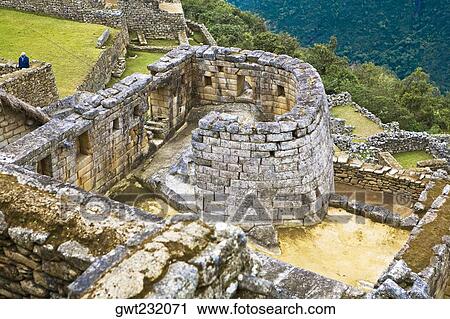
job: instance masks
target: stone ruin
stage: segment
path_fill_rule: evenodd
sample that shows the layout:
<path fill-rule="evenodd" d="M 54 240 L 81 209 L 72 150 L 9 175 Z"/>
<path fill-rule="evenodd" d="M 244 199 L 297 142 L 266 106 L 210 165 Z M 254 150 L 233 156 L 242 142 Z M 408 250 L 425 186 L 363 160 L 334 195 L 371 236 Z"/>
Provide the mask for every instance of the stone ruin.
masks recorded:
<path fill-rule="evenodd" d="M 243 52 L 219 49 L 215 51 L 210 49 L 203 53 L 203 59 L 199 60 L 201 70 L 205 70 L 202 80 L 212 82 L 200 92 L 205 100 L 234 102 L 243 101 L 256 105 L 262 112 L 263 120 L 249 120 L 244 117 L 222 113 L 211 113 L 199 120 L 199 128 L 193 132 L 193 156 L 195 164 L 195 184 L 197 188 L 197 200 L 200 210 L 217 220 L 244 220 L 248 209 L 252 207 L 254 222 L 272 223 L 279 221 L 294 220 L 302 224 L 309 225 L 320 222 L 326 214 L 328 207 L 328 196 L 333 191 L 332 144 L 329 128 L 329 115 L 324 90 L 317 72 L 305 63 L 285 56 L 278 57 L 264 52 Z M 248 83 L 250 92 L 244 91 Z"/>
<path fill-rule="evenodd" d="M 142 32 L 147 38 L 170 39 L 178 39 L 180 34 L 186 32 L 186 23 L 182 6 L 180 0 L 118 0 L 116 5 L 112 6 L 106 0 L 5 0 L 0 0 L 0 7 L 11 8 L 28 12 L 39 13 L 82 22 L 100 24 L 111 27 L 118 28 L 124 28 L 130 31 Z"/>
<path fill-rule="evenodd" d="M 106 89 L 95 90 L 95 85 L 103 86 L 103 79 L 92 77 L 90 89 L 56 101 L 54 79 L 47 64 L 19 74 L 10 64 L 0 68 L 1 76 L 14 86 L 0 88 L 1 117 L 0 172 L 0 298 L 438 298 L 448 295 L 450 267 L 449 227 L 445 215 L 449 208 L 449 178 L 443 170 L 412 171 L 362 161 L 349 154 L 333 154 L 333 143 L 339 139 L 331 133 L 329 106 L 350 102 L 349 95 L 326 97 L 321 79 L 314 68 L 300 60 L 270 53 L 212 46 L 181 46 L 148 67 L 150 74 L 134 74 Z M 307 226 L 319 223 L 325 218 L 329 206 L 341 208 L 355 215 L 410 232 L 408 240 L 373 286 L 367 292 L 248 249 L 247 238 L 257 239 L 263 246 L 278 245 L 274 226 L 293 223 Z M 146 166 L 149 156 L 156 156 L 173 146 L 181 148 L 165 154 L 171 166 L 163 163 L 148 176 L 137 179 L 149 191 L 156 192 L 178 210 L 177 214 L 163 218 L 138 208 L 112 200 L 104 195 L 125 178 Z M 335 182 L 410 198 L 412 214 L 404 216 L 383 207 L 366 203 L 333 193 Z M 75 14 L 61 17 L 110 25 L 93 17 L 123 16 L 119 9 L 104 9 L 103 1 L 98 1 L 99 7 L 70 11 Z M 36 80 L 26 72 L 45 73 L 42 93 L 20 96 L 12 87 Z M 59 3 L 24 1 L 19 9 L 29 11 L 33 2 L 39 12 L 61 16 Z M 380 149 L 395 148 L 390 140 L 379 135 L 371 139 Z M 160 9 L 179 12 L 177 2 L 158 2 Z M 2 6 L 15 7 L 17 2 L 1 1 Z M 445 136 L 435 140 L 441 144 L 449 141 Z M 183 143 L 170 143 L 187 135 Z M 176 34 L 163 29 L 167 38 Z M 401 139 L 406 134 L 393 131 Z M 104 14 L 104 10 L 113 10 L 112 15 Z"/>
<path fill-rule="evenodd" d="M 399 164 L 392 155 L 403 152 L 418 151 L 424 151 L 429 154 L 432 155 L 433 159 L 424 161 L 417 163 L 418 168 L 436 170 L 443 169 L 450 173 L 450 152 L 448 135 L 432 135 L 425 132 L 413 132 L 401 130 L 398 123 L 394 122 L 385 124 L 375 115 L 365 108 L 360 106 L 352 101 L 352 98 L 348 91 L 340 94 L 328 96 L 328 101 L 331 108 L 343 105 L 350 105 L 363 116 L 380 126 L 384 131 L 370 137 L 363 143 L 353 142 L 352 127 L 346 126 L 346 122 L 342 119 L 332 118 L 331 124 L 334 142 L 340 149 L 351 153 L 352 156 L 358 157 L 362 153 L 371 153 L 371 158 L 365 159 L 377 163 L 399 168 Z"/>

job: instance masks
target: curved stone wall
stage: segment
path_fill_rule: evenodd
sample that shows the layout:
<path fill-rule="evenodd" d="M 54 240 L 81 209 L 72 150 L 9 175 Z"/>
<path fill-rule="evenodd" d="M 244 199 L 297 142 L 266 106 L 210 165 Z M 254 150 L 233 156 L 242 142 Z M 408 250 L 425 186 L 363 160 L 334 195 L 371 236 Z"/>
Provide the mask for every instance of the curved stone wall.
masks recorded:
<path fill-rule="evenodd" d="M 202 54 L 197 51 L 197 59 L 201 76 L 203 71 L 203 85 L 197 89 L 201 103 L 245 102 L 256 105 L 262 112 L 266 121 L 231 114 L 212 112 L 199 121 L 199 128 L 193 132 L 192 140 L 195 168 L 197 203 L 209 221 L 229 221 L 240 224 L 270 223 L 291 220 L 308 225 L 320 222 L 327 213 L 329 196 L 333 188 L 332 138 L 330 132 L 330 119 L 326 96 L 320 77 L 313 67 L 297 59 L 257 51 L 223 52 L 228 49 L 211 47 Z"/>

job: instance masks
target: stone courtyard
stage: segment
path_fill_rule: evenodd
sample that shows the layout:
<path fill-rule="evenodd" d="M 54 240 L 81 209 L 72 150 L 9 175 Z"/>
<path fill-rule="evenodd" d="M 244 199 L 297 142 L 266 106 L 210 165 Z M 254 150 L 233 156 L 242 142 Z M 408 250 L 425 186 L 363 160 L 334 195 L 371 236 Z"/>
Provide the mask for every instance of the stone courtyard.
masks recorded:
<path fill-rule="evenodd" d="M 217 46 L 205 26 L 185 20 L 180 1 L 83 1 L 59 1 L 29 0 L 0 0 L 0 6 L 106 26 L 98 41 L 104 44 L 112 27 L 121 30 L 113 48 L 101 55 L 84 86 L 71 96 L 59 99 L 51 64 L 34 60 L 31 69 L 19 70 L 11 61 L 0 65 L 0 298 L 406 298 L 443 298 L 450 295 L 450 177 L 449 136 L 401 131 L 396 123 L 385 123 L 353 101 L 349 93 L 327 96 L 321 78 L 313 66 L 291 56 Z M 106 87 L 129 46 L 131 33 L 136 33 L 141 51 L 149 50 L 147 40 L 177 39 L 181 44 L 147 67 L 149 72 L 132 74 Z M 331 110 L 345 105 L 376 127 L 377 134 L 361 137 L 347 120 L 332 117 Z M 431 159 L 418 161 L 416 167 L 407 168 L 395 159 L 397 153 L 424 151 Z M 206 43 L 196 46 L 189 45 L 188 36 L 201 31 Z"/>

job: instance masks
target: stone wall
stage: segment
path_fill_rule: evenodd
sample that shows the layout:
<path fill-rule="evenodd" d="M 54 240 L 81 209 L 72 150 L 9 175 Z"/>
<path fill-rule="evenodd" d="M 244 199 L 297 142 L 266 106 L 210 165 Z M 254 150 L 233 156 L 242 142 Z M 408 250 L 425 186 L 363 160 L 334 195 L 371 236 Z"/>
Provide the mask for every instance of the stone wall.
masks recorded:
<path fill-rule="evenodd" d="M 2 76 L 9 73 L 15 72 L 15 71 L 19 70 L 17 63 L 9 62 L 1 62 L 2 60 L 0 59 L 0 76 Z"/>
<path fill-rule="evenodd" d="M 29 133 L 38 127 L 40 125 L 35 120 L 27 116 L 26 114 L 5 106 L 4 107 L 0 100 L 0 149 L 14 142 L 18 139 Z"/>
<path fill-rule="evenodd" d="M 419 174 L 409 171 L 396 169 L 388 166 L 384 166 L 370 163 L 365 163 L 356 159 L 350 159 L 346 153 L 333 158 L 334 165 L 335 181 L 340 183 L 357 186 L 365 189 L 369 189 L 378 192 L 383 192 L 393 194 L 400 196 L 409 195 L 410 199 L 416 201 L 419 197 L 426 185 L 425 174 Z"/>
<path fill-rule="evenodd" d="M 261 209 L 258 222 L 269 223 L 289 219 L 308 224 L 319 222 L 328 208 L 328 196 L 333 188 L 332 145 L 329 129 L 329 115 L 322 83 L 315 69 L 299 60 L 264 52 L 206 46 L 198 47 L 180 47 L 149 67 L 152 74 L 165 78 L 171 70 L 191 60 L 195 71 L 193 79 L 192 100 L 204 105 L 242 102 L 254 105 L 268 122 L 250 121 L 232 115 L 212 113 L 199 121 L 199 129 L 193 133 L 193 146 L 198 204 L 200 209 L 207 212 L 206 218 L 222 221 L 231 216 L 242 218 L 237 212 L 251 207 L 241 207 L 240 203 L 254 207 L 268 206 L 269 210 Z M 165 113 L 174 112 L 171 105 Z"/>
<path fill-rule="evenodd" d="M 172 64 L 170 69 L 163 69 L 159 67 L 157 63 L 149 67 L 152 74 L 158 75 L 153 82 L 150 93 L 150 105 L 149 118 L 161 124 L 160 131 L 156 133 L 163 138 L 169 138 L 184 124 L 188 114 L 194 105 L 195 100 L 194 91 L 194 87 L 196 87 L 196 69 L 195 60 L 192 54 L 184 54 L 179 52 L 187 52 L 176 49 L 167 54 L 163 59 L 177 59 L 177 63 Z"/>
<path fill-rule="evenodd" d="M 23 11 L 54 16 L 66 19 L 90 23 L 100 24 L 118 28 L 123 24 L 123 13 L 119 10 L 113 10 L 105 9 L 105 4 L 103 0 L 0 0 L 0 7 L 10 8 Z"/>
<path fill-rule="evenodd" d="M 127 25 L 129 30 L 141 32 L 148 38 L 157 39 L 179 39 L 179 34 L 185 32 L 186 26 L 183 9 L 180 0 L 133 0 L 127 1 L 123 0 L 119 0 L 119 7 L 124 13 Z"/>
<path fill-rule="evenodd" d="M 83 81 L 77 88 L 76 90 L 94 92 L 104 88 L 107 83 L 111 80 L 112 72 L 120 57 L 125 55 L 127 46 L 129 42 L 128 32 L 126 28 L 123 28 L 112 40 L 112 45 L 106 48 L 101 54 L 97 61 Z"/>
<path fill-rule="evenodd" d="M 423 132 L 396 131 L 394 132 L 380 133 L 369 138 L 368 141 L 368 145 L 378 148 L 383 151 L 394 154 L 402 152 L 416 151 L 420 150 L 425 151 L 434 156 L 434 158 L 447 160 L 447 168 L 450 169 L 450 150 L 448 142 L 445 139 L 443 140 L 435 138 L 427 133 Z"/>
<path fill-rule="evenodd" d="M 437 157 L 444 157 L 447 155 L 445 151 L 447 142 L 435 138 L 424 132 L 420 132 L 398 131 L 399 132 L 381 133 L 373 136 L 368 139 L 368 143 L 372 146 L 377 147 L 383 150 L 394 154 L 402 152 L 407 152 L 411 151 L 424 150 Z"/>
<path fill-rule="evenodd" d="M 203 298 L 207 299 L 230 298 L 235 296 L 238 288 L 238 280 L 240 275 L 250 272 L 252 263 L 246 247 L 246 241 L 244 233 L 238 228 L 224 224 L 209 226 L 197 221 L 183 221 L 183 215 L 180 222 L 168 222 L 162 229 L 152 234 L 151 239 L 145 241 L 135 249 L 131 250 L 127 255 L 111 269 L 103 274 L 95 281 L 86 286 L 86 280 L 90 280 L 90 269 L 69 287 L 73 290 L 72 297 L 90 298 L 105 298 L 182 299 Z"/>
<path fill-rule="evenodd" d="M 59 298 L 68 296 L 68 285 L 79 276 L 99 257 L 108 253 L 120 244 L 125 248 L 128 239 L 149 229 L 157 227 L 158 218 L 147 213 L 94 194 L 84 192 L 70 185 L 38 175 L 17 166 L 0 164 L 0 295 L 7 298 Z"/>
<path fill-rule="evenodd" d="M 243 51 L 236 49 L 204 46 L 191 48 L 180 48 L 149 67 L 153 74 L 164 74 L 170 69 L 190 59 L 194 59 L 196 69 L 194 95 L 200 104 L 216 104 L 242 102 L 256 105 L 268 122 L 249 122 L 232 115 L 212 113 L 199 121 L 199 129 L 193 133 L 193 142 L 197 192 L 199 207 L 209 214 L 204 217 L 222 221 L 231 216 L 240 218 L 241 209 L 258 207 L 261 219 L 252 221 L 268 223 L 289 218 L 307 224 L 318 223 L 327 211 L 329 194 L 333 187 L 332 146 L 329 124 L 329 115 L 322 83 L 316 71 L 309 65 L 286 56 L 278 56 L 260 51 Z"/>
<path fill-rule="evenodd" d="M 412 298 L 418 299 L 441 298 L 448 294 L 450 283 L 450 232 L 448 226 L 448 216 L 450 185 L 435 180 L 432 184 L 432 188 L 441 185 L 442 192 L 436 198 L 432 198 L 430 208 L 412 231 L 408 240 L 388 268 L 379 279 L 376 288 L 368 297 L 375 298 L 405 299 Z M 421 197 L 419 202 L 426 206 L 429 194 Z"/>
<path fill-rule="evenodd" d="M 197 32 L 201 34 L 205 40 L 205 43 L 202 44 L 208 45 L 215 46 L 218 44 L 207 28 L 204 24 L 198 23 L 195 22 L 190 20 L 186 20 L 187 26 L 191 32 Z"/>
<path fill-rule="evenodd" d="M 69 185 L 30 172 L 17 166 L 0 164 L 0 296 L 6 298 L 134 298 L 227 298 L 235 296 L 240 275 L 250 274 L 251 264 L 244 234 L 240 229 L 223 224 L 208 226 L 200 222 L 192 215 L 177 215 L 165 222 L 148 213 L 91 193 L 87 193 Z"/>
<path fill-rule="evenodd" d="M 147 87 L 153 77 L 149 76 L 137 74 L 126 78 L 109 89 L 99 91 L 95 94 L 86 94 L 78 99 L 72 107 L 72 113 L 64 119 L 54 119 L 13 143 L 4 148 L 0 154 L 0 160 L 20 165 L 24 165 L 44 175 L 51 176 L 59 180 L 71 183 L 88 190 L 104 191 L 117 182 L 146 156 L 148 149 L 148 138 L 144 128 L 144 115 L 148 109 L 148 91 Z"/>
<path fill-rule="evenodd" d="M 328 95 L 327 98 L 330 109 L 331 108 L 338 106 L 352 103 L 352 97 L 350 93 L 348 92 L 345 92 L 341 93 L 332 95 Z"/>
<path fill-rule="evenodd" d="M 5 73 L 0 78 L 0 88 L 35 107 L 44 107 L 58 100 L 58 94 L 55 81 L 55 77 L 50 64 L 33 61 L 31 64 L 31 68 L 19 70 L 17 68 L 14 72 Z M 10 66 L 7 70 L 14 70 L 14 68 Z"/>

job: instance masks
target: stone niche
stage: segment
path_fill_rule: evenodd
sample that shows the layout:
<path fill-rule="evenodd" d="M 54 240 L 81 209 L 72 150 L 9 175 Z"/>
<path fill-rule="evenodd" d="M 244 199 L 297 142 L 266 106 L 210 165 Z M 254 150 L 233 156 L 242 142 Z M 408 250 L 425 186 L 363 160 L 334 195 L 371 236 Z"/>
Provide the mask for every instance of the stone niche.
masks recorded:
<path fill-rule="evenodd" d="M 258 51 L 233 52 L 229 49 L 209 47 L 204 53 L 197 51 L 198 77 L 198 96 L 200 104 L 209 104 L 243 102 L 256 106 L 260 114 L 251 118 L 239 115 L 211 112 L 199 121 L 199 127 L 192 133 L 192 139 L 195 173 L 195 184 L 197 205 L 204 214 L 205 221 L 224 221 L 240 224 L 268 224 L 289 221 L 306 225 L 313 225 L 322 221 L 328 210 L 329 195 L 334 186 L 332 145 L 328 104 L 321 79 L 314 68 L 300 60 Z"/>

